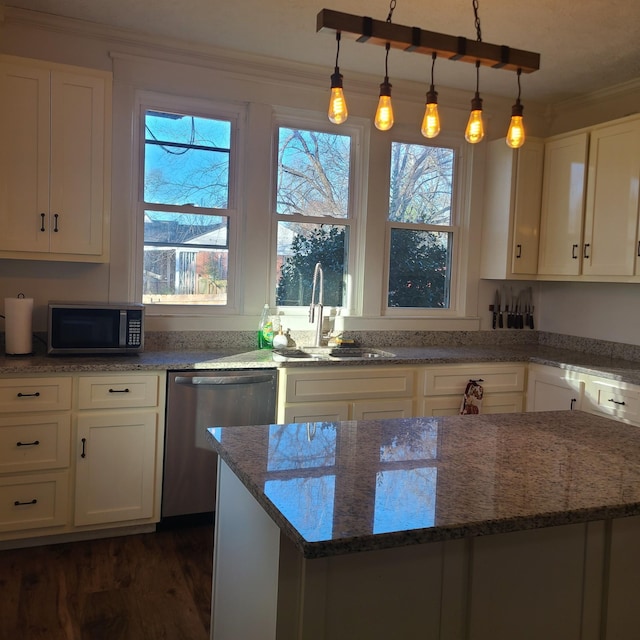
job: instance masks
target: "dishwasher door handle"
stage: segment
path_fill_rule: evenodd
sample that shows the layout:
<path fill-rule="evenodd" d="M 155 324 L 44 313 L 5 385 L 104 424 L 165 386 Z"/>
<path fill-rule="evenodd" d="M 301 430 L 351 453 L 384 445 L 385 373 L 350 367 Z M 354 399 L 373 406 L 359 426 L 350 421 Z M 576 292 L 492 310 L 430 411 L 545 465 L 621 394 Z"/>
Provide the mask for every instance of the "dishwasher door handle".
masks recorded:
<path fill-rule="evenodd" d="M 242 375 L 220 376 L 196 376 L 192 377 L 184 376 L 179 376 L 175 378 L 176 384 L 205 386 L 241 384 L 251 384 L 268 382 L 272 382 L 274 378 L 272 374 L 257 374 L 253 375 Z"/>

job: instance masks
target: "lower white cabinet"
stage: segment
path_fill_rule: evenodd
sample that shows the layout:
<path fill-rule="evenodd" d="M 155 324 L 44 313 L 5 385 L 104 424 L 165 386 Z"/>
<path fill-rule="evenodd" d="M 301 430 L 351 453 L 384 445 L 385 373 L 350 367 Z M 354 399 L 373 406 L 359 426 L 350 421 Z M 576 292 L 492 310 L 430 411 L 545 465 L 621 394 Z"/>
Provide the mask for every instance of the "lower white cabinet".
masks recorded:
<path fill-rule="evenodd" d="M 582 408 L 584 392 L 584 381 L 581 375 L 564 369 L 544 365 L 530 364 L 528 372 L 527 397 L 526 408 L 527 412 L 540 411 L 569 410 L 578 410 Z"/>
<path fill-rule="evenodd" d="M 611 379 L 590 375 L 585 375 L 585 396 L 584 409 L 589 412 L 609 417 L 621 421 L 634 424 L 640 424 L 640 387 L 638 386 Z"/>
<path fill-rule="evenodd" d="M 524 403 L 524 395 L 525 365 L 517 363 L 486 363 L 464 364 L 426 366 L 421 372 L 421 383 L 422 397 L 418 399 L 418 415 L 433 416 L 455 415 L 460 412 L 464 392 L 469 381 L 477 381 L 483 388 L 481 413 L 505 413 L 522 412 Z"/>
<path fill-rule="evenodd" d="M 153 518 L 154 513 L 154 494 L 156 475 L 156 448 L 158 429 L 158 415 L 154 410 L 135 413 L 110 411 L 79 415 L 77 420 L 75 505 L 74 524 L 78 526 L 111 523 Z"/>
<path fill-rule="evenodd" d="M 133 372 L 113 374 L 76 374 L 65 376 L 53 376 L 0 378 L 0 541 L 15 540 L 154 523 L 159 520 L 164 435 L 165 373 L 161 372 Z"/>
<path fill-rule="evenodd" d="M 282 368 L 280 372 L 277 421 L 286 423 L 295 422 L 338 421 L 353 419 L 376 419 L 413 416 L 413 399 L 415 391 L 416 369 L 398 366 L 359 366 L 355 367 L 328 367 Z"/>

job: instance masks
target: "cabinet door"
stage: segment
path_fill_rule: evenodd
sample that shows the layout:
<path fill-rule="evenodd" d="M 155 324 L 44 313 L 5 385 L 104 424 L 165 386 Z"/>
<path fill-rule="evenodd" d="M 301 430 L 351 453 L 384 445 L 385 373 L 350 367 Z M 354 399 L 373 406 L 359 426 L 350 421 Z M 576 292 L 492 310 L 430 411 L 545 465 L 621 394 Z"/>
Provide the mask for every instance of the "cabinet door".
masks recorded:
<path fill-rule="evenodd" d="M 157 428 L 158 419 L 155 411 L 113 412 L 94 412 L 77 415 L 75 525 L 90 525 L 152 518 L 154 514 L 154 500 Z"/>
<path fill-rule="evenodd" d="M 42 252 L 49 251 L 49 239 L 42 214 L 47 217 L 49 212 L 50 134 L 50 73 L 45 69 L 0 62 L 0 175 L 0 250 Z"/>
<path fill-rule="evenodd" d="M 413 413 L 413 403 L 412 399 L 393 399 L 389 400 L 371 400 L 354 402 L 352 408 L 352 414 L 351 418 L 357 420 L 375 420 L 412 417 Z"/>
<path fill-rule="evenodd" d="M 105 143 L 105 78 L 73 73 L 54 71 L 52 75 L 51 92 L 51 146 L 50 251 L 57 253 L 100 255 L 103 250 L 103 216 L 105 212 Z"/>
<path fill-rule="evenodd" d="M 481 409 L 481 414 L 516 413 L 522 412 L 524 402 L 522 393 L 499 393 L 486 395 L 483 398 Z M 454 396 L 442 396 L 438 397 L 430 397 L 424 398 L 420 415 L 429 416 L 448 416 L 459 415 L 461 404 L 461 399 Z"/>
<path fill-rule="evenodd" d="M 640 169 L 640 120 L 636 119 L 594 130 L 590 137 L 590 142 L 583 256 L 583 273 L 595 275 L 633 275 L 638 254 L 637 236 Z"/>
<path fill-rule="evenodd" d="M 563 370 L 545 366 L 543 371 L 532 366 L 529 371 L 526 411 L 577 410 L 581 408 L 584 389 L 584 384 L 582 380 L 566 378 Z"/>
<path fill-rule="evenodd" d="M 525 146 L 517 150 L 509 149 L 502 139 L 490 142 L 487 147 L 487 162 L 483 216 L 481 277 L 506 279 L 514 275 L 537 274 L 537 268 L 544 145 L 541 141 L 529 140 Z"/>
<path fill-rule="evenodd" d="M 349 419 L 349 403 L 345 402 L 317 402 L 315 403 L 298 403 L 285 406 L 279 410 L 278 421 L 282 423 L 326 422 L 344 421 Z"/>
<path fill-rule="evenodd" d="M 588 133 L 579 133 L 549 142 L 545 145 L 544 168 L 538 270 L 538 274 L 563 275 L 579 275 L 581 267 L 581 252 L 585 194 L 585 172 L 587 157 Z"/>

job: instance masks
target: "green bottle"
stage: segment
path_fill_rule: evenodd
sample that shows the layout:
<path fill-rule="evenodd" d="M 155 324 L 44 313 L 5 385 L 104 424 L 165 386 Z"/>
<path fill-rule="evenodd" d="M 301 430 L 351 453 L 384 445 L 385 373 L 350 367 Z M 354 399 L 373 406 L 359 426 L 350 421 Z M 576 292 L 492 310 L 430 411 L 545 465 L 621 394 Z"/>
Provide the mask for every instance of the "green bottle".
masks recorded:
<path fill-rule="evenodd" d="M 265 303 L 259 323 L 258 334 L 258 349 L 273 349 L 273 343 L 274 331 L 268 303 Z"/>

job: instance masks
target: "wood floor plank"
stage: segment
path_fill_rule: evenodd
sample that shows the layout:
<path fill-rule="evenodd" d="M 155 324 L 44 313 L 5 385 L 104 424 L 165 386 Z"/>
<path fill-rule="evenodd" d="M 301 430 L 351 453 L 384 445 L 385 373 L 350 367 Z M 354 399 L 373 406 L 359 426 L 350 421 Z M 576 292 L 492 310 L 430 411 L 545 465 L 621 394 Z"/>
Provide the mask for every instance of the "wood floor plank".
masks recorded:
<path fill-rule="evenodd" d="M 155 533 L 0 552 L 0 640 L 136 640 L 209 640 L 213 530 L 210 525 Z"/>

